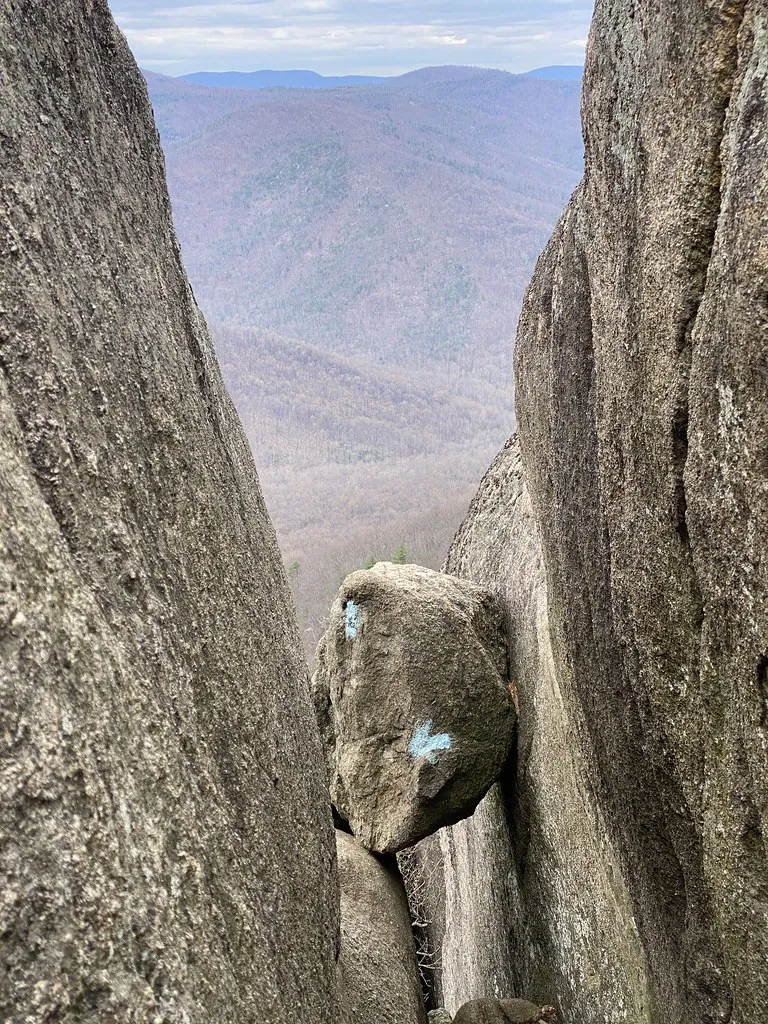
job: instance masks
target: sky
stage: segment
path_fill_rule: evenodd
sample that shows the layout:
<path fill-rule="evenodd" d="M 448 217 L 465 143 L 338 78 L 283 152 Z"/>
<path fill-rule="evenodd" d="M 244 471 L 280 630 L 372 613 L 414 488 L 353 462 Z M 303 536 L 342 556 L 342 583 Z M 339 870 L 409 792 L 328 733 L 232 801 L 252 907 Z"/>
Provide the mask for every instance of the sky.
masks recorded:
<path fill-rule="evenodd" d="M 582 64 L 594 0 L 244 0 L 240 2 L 177 0 L 110 0 L 111 7 L 141 66 L 172 76 L 202 70 L 311 69 L 327 75 L 352 74 L 393 75 L 429 65 L 467 64 L 520 72 L 551 64 Z"/>

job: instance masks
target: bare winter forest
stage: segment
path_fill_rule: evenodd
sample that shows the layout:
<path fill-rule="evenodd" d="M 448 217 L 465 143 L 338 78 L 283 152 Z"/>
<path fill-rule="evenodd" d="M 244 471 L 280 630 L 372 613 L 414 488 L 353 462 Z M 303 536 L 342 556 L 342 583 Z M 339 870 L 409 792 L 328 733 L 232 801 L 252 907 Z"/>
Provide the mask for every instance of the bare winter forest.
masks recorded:
<path fill-rule="evenodd" d="M 468 68 L 432 68 L 374 85 L 320 91 L 276 89 L 254 91 L 208 88 L 146 74 L 164 147 L 177 230 L 196 295 L 212 327 L 225 377 L 250 439 L 297 603 L 307 651 L 312 654 L 331 600 L 343 575 L 373 559 L 397 557 L 438 568 L 483 472 L 512 429 L 511 347 L 522 295 L 537 258 L 581 172 L 579 84 Z"/>

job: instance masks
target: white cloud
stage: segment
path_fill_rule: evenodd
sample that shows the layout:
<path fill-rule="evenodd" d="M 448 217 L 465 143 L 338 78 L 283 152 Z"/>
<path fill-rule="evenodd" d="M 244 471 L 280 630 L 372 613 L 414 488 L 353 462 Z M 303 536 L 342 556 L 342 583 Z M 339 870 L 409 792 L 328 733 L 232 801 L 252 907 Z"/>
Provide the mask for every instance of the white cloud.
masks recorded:
<path fill-rule="evenodd" d="M 521 71 L 543 64 L 581 62 L 592 9 L 592 0 L 252 0 L 248 2 L 192 3 L 188 0 L 112 0 L 113 10 L 141 65 L 175 67 L 179 73 L 195 70 L 254 70 L 265 67 L 294 67 L 300 64 L 327 73 L 397 73 L 403 69 L 446 62 L 446 49 L 461 49 L 461 62 Z"/>
<path fill-rule="evenodd" d="M 451 46 L 458 45 L 462 46 L 468 44 L 468 38 L 459 38 L 455 35 L 449 34 L 450 35 L 432 36 L 428 36 L 428 41 L 440 45 L 447 45 Z"/>

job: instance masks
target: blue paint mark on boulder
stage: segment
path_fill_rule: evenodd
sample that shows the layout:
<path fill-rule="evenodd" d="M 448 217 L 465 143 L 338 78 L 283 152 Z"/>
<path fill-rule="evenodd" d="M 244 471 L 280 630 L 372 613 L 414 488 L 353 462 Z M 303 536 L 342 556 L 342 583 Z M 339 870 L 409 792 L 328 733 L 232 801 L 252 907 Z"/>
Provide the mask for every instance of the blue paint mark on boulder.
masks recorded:
<path fill-rule="evenodd" d="M 416 729 L 408 747 L 408 753 L 415 759 L 426 758 L 431 764 L 436 765 L 439 760 L 438 751 L 448 750 L 452 749 L 452 741 L 450 736 L 446 733 L 430 735 L 434 721 L 428 720 Z"/>
<path fill-rule="evenodd" d="M 357 604 L 354 600 L 349 600 L 346 605 L 345 612 L 345 634 L 348 639 L 356 639 L 358 632 L 358 616 L 359 608 Z"/>

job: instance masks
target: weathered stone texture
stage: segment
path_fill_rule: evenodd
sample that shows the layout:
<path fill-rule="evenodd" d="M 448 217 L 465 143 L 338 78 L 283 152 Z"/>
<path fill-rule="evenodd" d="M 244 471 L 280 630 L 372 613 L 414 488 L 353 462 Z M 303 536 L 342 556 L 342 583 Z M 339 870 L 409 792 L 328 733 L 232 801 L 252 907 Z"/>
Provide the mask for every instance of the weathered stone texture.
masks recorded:
<path fill-rule="evenodd" d="M 554 1006 L 541 1006 L 524 999 L 480 999 L 470 1001 L 463 1005 L 454 1018 L 456 1024 L 546 1024 L 556 1016 Z"/>
<path fill-rule="evenodd" d="M 240 426 L 223 388 L 207 332 L 184 275 L 172 229 L 161 156 L 143 82 L 103 0 L 9 0 L 0 11 L 0 734 L 0 1017 L 5 1021 L 190 1023 L 333 1021 L 338 913 L 332 824 L 302 657 L 279 554 Z"/>
<path fill-rule="evenodd" d="M 381 563 L 368 570 L 356 572 L 346 578 L 332 609 L 329 627 L 318 648 L 318 665 L 313 681 L 313 696 L 328 759 L 332 802 L 353 833 L 370 849 L 392 853 L 412 845 L 425 836 L 472 813 L 503 767 L 514 736 L 515 710 L 507 685 L 507 659 L 497 603 L 486 590 L 419 566 Z"/>
<path fill-rule="evenodd" d="M 411 922 L 404 888 L 394 857 L 385 861 L 367 850 L 355 838 L 338 831 L 337 844 L 341 901 L 341 947 L 339 959 L 339 978 L 342 1018 L 348 1024 L 426 1024 L 426 1014 L 417 967 Z"/>
<path fill-rule="evenodd" d="M 428 1024 L 451 1024 L 452 1018 L 449 1012 L 443 1007 L 436 1008 L 438 1009 L 430 1010 L 427 1015 Z"/>
<path fill-rule="evenodd" d="M 543 546 L 554 662 L 569 669 L 568 690 L 587 731 L 579 743 L 590 763 L 591 792 L 618 863 L 645 954 L 649 994 L 647 1017 L 658 1022 L 754 1021 L 768 1012 L 768 946 L 765 830 L 768 790 L 765 672 L 768 631 L 766 428 L 768 178 L 766 172 L 768 13 L 765 3 L 739 0 L 652 3 L 605 0 L 597 4 L 585 77 L 586 176 L 538 267 L 521 319 L 516 357 L 517 403 L 523 460 Z"/>

